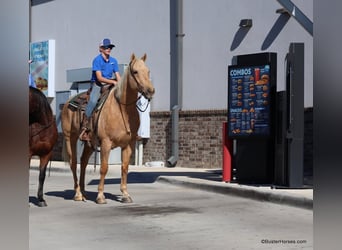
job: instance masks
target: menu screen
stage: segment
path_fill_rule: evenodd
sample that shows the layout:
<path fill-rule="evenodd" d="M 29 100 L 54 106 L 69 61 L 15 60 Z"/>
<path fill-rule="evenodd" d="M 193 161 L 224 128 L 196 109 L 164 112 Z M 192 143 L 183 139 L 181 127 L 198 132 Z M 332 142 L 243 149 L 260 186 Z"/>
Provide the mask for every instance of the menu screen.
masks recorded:
<path fill-rule="evenodd" d="M 252 136 L 268 136 L 270 133 L 270 65 L 262 65 L 260 66 L 229 66 L 228 71 L 228 136 L 232 138 Z"/>

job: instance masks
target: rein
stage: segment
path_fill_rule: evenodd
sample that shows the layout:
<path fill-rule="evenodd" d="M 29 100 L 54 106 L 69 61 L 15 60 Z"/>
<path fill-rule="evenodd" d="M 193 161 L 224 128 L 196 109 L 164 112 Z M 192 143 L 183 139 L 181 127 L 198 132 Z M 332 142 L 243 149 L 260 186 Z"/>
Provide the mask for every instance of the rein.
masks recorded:
<path fill-rule="evenodd" d="M 122 103 L 117 99 L 116 99 L 118 103 L 125 106 L 129 106 L 135 103 L 136 103 L 138 102 L 136 101 L 140 100 L 142 95 L 140 95 L 136 100 L 130 103 Z M 150 103 L 150 100 L 148 100 L 148 103 L 144 109 L 142 109 L 136 104 L 136 108 L 141 112 L 145 112 L 147 109 Z M 121 110 L 121 105 L 120 108 Z"/>
<path fill-rule="evenodd" d="M 115 98 L 119 104 L 126 106 L 129 106 L 137 102 L 141 97 L 140 95 L 136 100 L 129 103 L 123 103 L 119 101 L 121 100 L 119 100 L 116 98 Z"/>

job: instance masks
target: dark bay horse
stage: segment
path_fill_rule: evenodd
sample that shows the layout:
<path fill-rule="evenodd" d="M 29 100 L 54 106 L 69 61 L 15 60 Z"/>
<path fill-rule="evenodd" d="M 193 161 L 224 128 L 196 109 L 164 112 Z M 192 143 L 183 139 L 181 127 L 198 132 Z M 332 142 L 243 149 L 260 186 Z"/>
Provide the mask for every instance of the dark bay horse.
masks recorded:
<path fill-rule="evenodd" d="M 93 132 L 90 133 L 91 138 L 91 145 L 85 143 L 81 157 L 80 168 L 80 180 L 78 184 L 77 169 L 77 143 L 80 132 L 80 120 L 82 114 L 80 109 L 72 109 L 69 105 L 70 99 L 64 106 L 61 115 L 61 119 L 66 151 L 69 159 L 70 166 L 73 176 L 75 193 L 74 200 L 79 201 L 86 200 L 85 185 L 85 171 L 90 157 L 96 147 L 100 146 L 100 158 L 101 162 L 100 173 L 100 179 L 98 187 L 98 194 L 96 199 L 96 203 L 101 204 L 105 204 L 104 187 L 105 177 L 108 170 L 108 160 L 111 149 L 117 147 L 121 147 L 121 156 L 122 160 L 121 171 L 121 182 L 120 189 L 122 193 L 122 202 L 133 202 L 127 190 L 127 178 L 129 162 L 134 149 L 138 130 L 140 123 L 136 103 L 138 99 L 138 93 L 143 94 L 150 101 L 155 91 L 149 76 L 149 70 L 145 63 L 146 57 L 146 53 L 142 58 L 137 58 L 132 54 L 130 62 L 117 86 L 111 89 L 107 98 L 103 104 L 101 110 L 96 112 L 93 121 Z"/>
<path fill-rule="evenodd" d="M 42 207 L 47 206 L 46 202 L 43 197 L 43 187 L 45 179 L 46 173 L 46 169 L 47 165 L 51 158 L 54 146 L 57 141 L 58 135 L 55 118 L 54 118 L 52 110 L 48 101 L 46 97 L 40 90 L 33 87 L 29 87 L 29 166 L 33 155 L 39 156 L 40 160 L 39 171 L 39 183 L 37 196 L 38 198 L 38 206 Z"/>

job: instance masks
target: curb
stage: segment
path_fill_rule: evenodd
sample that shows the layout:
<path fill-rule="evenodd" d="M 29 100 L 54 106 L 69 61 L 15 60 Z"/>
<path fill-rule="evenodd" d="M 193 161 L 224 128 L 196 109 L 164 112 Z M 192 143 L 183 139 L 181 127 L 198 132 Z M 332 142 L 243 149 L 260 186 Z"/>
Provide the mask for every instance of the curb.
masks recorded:
<path fill-rule="evenodd" d="M 218 193 L 226 195 L 230 195 L 242 197 L 262 201 L 270 202 L 283 205 L 288 205 L 301 208 L 313 210 L 313 200 L 308 198 L 303 197 L 293 196 L 289 194 L 280 193 L 266 192 L 262 190 L 258 190 L 248 187 L 226 185 L 224 186 L 213 183 L 206 183 L 189 178 L 185 180 L 180 177 L 175 177 L 171 178 L 164 176 L 159 176 L 156 181 L 163 183 L 185 186 L 191 188 L 201 189 L 201 190 Z"/>

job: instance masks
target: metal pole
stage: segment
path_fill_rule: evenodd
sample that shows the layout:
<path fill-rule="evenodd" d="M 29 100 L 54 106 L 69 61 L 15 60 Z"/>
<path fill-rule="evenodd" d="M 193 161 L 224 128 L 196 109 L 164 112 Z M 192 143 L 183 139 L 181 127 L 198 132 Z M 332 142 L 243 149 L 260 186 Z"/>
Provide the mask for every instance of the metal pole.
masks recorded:
<path fill-rule="evenodd" d="M 288 100 L 288 125 L 286 137 L 288 142 L 288 186 L 294 188 L 299 188 L 303 186 L 304 158 L 304 43 L 291 43 L 289 49 L 289 59 L 290 63 L 289 72 L 289 82 L 287 82 Z"/>
<path fill-rule="evenodd" d="M 179 155 L 178 151 L 179 149 L 179 140 L 178 136 L 179 124 L 179 111 L 182 106 L 182 97 L 183 63 L 183 37 L 185 36 L 183 32 L 183 0 L 170 0 L 170 35 L 171 39 L 170 43 L 171 49 L 171 71 L 170 94 L 170 108 L 172 109 L 172 113 L 171 117 L 172 121 L 171 136 L 172 146 L 171 144 L 172 152 L 171 157 L 167 161 L 167 165 L 170 167 L 174 167 L 177 163 Z"/>
<path fill-rule="evenodd" d="M 138 153 L 139 151 L 138 165 L 141 166 L 143 165 L 143 143 L 142 141 L 138 141 Z"/>
<path fill-rule="evenodd" d="M 179 135 L 178 131 L 179 125 L 178 127 L 179 119 L 179 108 L 177 105 L 173 107 L 172 112 L 172 133 L 171 137 L 172 149 L 172 155 L 167 161 L 168 167 L 174 167 L 177 163 L 179 156 Z"/>
<path fill-rule="evenodd" d="M 170 0 L 170 34 L 171 42 L 170 40 L 171 54 L 171 71 L 170 94 L 170 106 L 171 110 L 177 104 L 181 109 L 182 105 L 182 97 L 183 63 L 183 38 L 185 35 L 183 32 L 183 0 Z"/>

